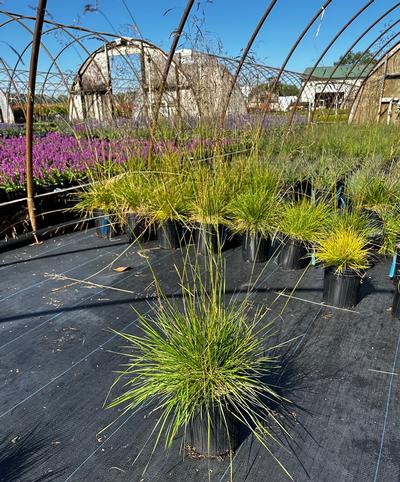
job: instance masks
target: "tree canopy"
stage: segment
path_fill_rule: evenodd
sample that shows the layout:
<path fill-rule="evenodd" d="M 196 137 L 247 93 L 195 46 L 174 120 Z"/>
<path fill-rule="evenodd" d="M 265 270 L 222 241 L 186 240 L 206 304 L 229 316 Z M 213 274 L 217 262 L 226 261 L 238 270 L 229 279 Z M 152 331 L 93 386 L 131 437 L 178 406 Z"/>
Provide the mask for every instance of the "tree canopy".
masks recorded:
<path fill-rule="evenodd" d="M 340 64 L 345 65 L 352 65 L 356 63 L 362 64 L 375 63 L 377 62 L 374 58 L 373 60 L 373 54 L 369 52 L 360 51 L 356 51 L 356 52 L 351 51 L 345 56 L 343 56 L 339 57 L 338 61 L 334 62 L 334 65 Z"/>

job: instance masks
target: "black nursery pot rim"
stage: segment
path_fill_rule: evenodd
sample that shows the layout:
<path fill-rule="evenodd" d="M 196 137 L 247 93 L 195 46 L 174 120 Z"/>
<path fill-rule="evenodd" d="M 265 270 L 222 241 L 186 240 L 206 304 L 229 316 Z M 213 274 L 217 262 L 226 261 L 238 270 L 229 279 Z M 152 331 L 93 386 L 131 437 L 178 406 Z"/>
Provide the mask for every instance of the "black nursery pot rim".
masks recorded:
<path fill-rule="evenodd" d="M 352 268 L 343 268 L 339 273 L 337 270 L 338 266 L 325 266 L 324 268 L 326 272 L 332 273 L 339 277 L 357 277 L 362 278 L 363 276 L 363 271 L 358 271 Z"/>
<path fill-rule="evenodd" d="M 279 233 L 279 238 L 282 244 L 302 245 L 308 248 L 310 247 L 311 243 L 301 239 L 292 237 L 283 233 Z"/>

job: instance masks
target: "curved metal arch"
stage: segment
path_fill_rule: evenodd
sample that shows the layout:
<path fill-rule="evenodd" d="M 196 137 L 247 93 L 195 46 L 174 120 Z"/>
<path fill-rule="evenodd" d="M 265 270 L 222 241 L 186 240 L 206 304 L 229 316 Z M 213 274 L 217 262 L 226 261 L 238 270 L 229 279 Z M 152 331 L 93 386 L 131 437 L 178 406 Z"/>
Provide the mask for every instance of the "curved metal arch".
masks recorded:
<path fill-rule="evenodd" d="M 379 58 L 376 65 L 367 76 L 359 87 L 354 97 L 354 99 L 350 108 L 350 112 L 353 110 L 355 102 L 358 97 L 362 91 L 366 83 L 373 74 L 380 66 L 380 65 L 387 55 L 388 60 L 394 55 L 395 55 L 400 47 L 400 39 L 394 45 L 390 46 L 388 51 L 383 53 Z M 375 60 L 382 51 L 396 38 L 400 35 L 400 31 L 399 31 L 391 37 L 374 55 L 368 65 L 374 60 Z M 394 52 L 390 55 L 387 54 L 393 51 Z M 364 72 L 366 68 L 364 68 L 362 73 Z"/>
<path fill-rule="evenodd" d="M 346 51 L 342 56 L 340 60 L 335 64 L 334 68 L 329 77 L 326 81 L 324 86 L 320 94 L 324 93 L 325 89 L 329 84 L 332 80 L 334 75 L 337 70 L 343 63 L 343 61 L 346 57 L 367 34 L 386 17 L 396 9 L 400 6 L 400 2 L 397 2 L 396 4 L 387 10 L 378 18 L 367 27 L 357 38 Z M 315 104 L 312 115 L 314 114 L 316 108 Z M 398 22 L 396 22 L 392 25 L 394 26 Z M 347 80 L 348 76 L 347 74 L 346 78 Z M 350 72 L 353 70 L 351 68 Z"/>
<path fill-rule="evenodd" d="M 282 74 L 297 48 L 300 44 L 308 32 L 320 16 L 332 2 L 334 0 L 326 0 L 324 4 L 320 7 L 318 9 L 307 25 L 300 34 L 292 46 L 287 55 L 279 70 L 278 74 L 274 83 L 271 89 L 271 97 L 277 86 Z M 257 133 L 256 139 L 258 140 L 260 138 L 265 120 L 268 112 L 268 107 L 264 111 Z"/>
<path fill-rule="evenodd" d="M 13 84 L 16 92 L 17 97 L 22 108 L 24 113 L 24 116 L 26 116 L 26 112 L 24 103 L 22 101 L 20 93 L 16 83 L 15 82 L 14 78 L 11 76 L 8 65 L 6 64 L 4 60 L 0 57 L 0 62 L 2 65 L 6 74 L 9 78 L 9 84 Z M 9 92 L 6 92 L 6 98 L 10 99 L 9 98 Z"/>
<path fill-rule="evenodd" d="M 381 32 L 379 34 L 361 53 L 360 57 L 351 67 L 346 76 L 342 81 L 339 88 L 340 90 L 343 86 L 349 79 L 356 66 L 360 64 L 361 60 L 381 38 L 395 26 L 400 23 L 400 19 L 398 19 Z M 368 68 L 375 58 L 373 57 L 364 65 Z M 347 96 L 351 96 L 352 93 L 355 86 L 353 84 Z M 361 71 L 357 79 L 361 79 L 366 69 Z"/>
<path fill-rule="evenodd" d="M 320 55 L 299 91 L 297 100 L 289 118 L 288 124 L 290 128 L 291 127 L 301 96 L 304 91 L 305 86 L 310 80 L 317 67 L 326 54 L 334 44 L 337 40 L 343 33 L 375 0 L 368 0 L 365 5 L 362 6 L 342 27 L 334 36 L 328 44 Z"/>
<path fill-rule="evenodd" d="M 15 18 L 15 21 L 23 28 L 33 35 L 34 31 L 29 27 L 23 23 L 21 19 L 17 17 L 13 17 L 10 13 L 11 18 Z M 53 56 L 47 48 L 44 42 L 40 41 L 40 45 L 44 50 L 51 61 L 53 60 Z M 65 81 L 63 74 L 57 63 L 55 63 L 56 69 L 57 69 L 62 80 L 63 80 L 64 83 Z M 68 86 L 65 82 L 66 89 L 67 90 L 68 90 Z M 15 70 L 15 68 L 13 72 L 14 74 Z"/>
<path fill-rule="evenodd" d="M 46 21 L 44 22 L 53 26 L 42 33 L 43 35 L 47 35 L 53 31 L 59 29 L 72 38 L 74 42 L 78 43 L 82 49 L 86 51 L 89 57 L 92 53 L 80 41 L 78 37 L 74 35 L 69 31 L 69 27 L 54 22 Z M 98 37 L 102 37 L 103 41 L 110 42 L 110 37 L 115 39 L 120 38 L 114 34 L 104 33 L 82 28 L 76 28 L 76 30 L 85 32 L 89 35 L 94 35 Z M 2 14 L 12 16 L 4 24 L 12 22 L 18 22 L 22 27 L 31 32 L 30 28 L 22 22 L 21 18 L 26 19 L 33 20 L 34 17 L 17 16 L 17 15 L 2 11 Z M 63 80 L 67 93 L 69 90 L 68 85 L 64 78 L 63 74 L 57 63 L 57 59 L 60 53 L 55 57 L 53 57 L 45 46 L 43 41 L 42 44 L 51 60 L 51 69 L 54 65 L 58 71 L 60 76 Z M 141 39 L 140 41 L 145 43 L 151 48 L 161 53 L 166 58 L 166 55 L 160 48 L 150 42 L 144 41 Z M 13 70 L 14 76 L 23 55 L 29 48 L 31 43 L 31 41 L 25 48 L 22 54 L 19 58 Z M 178 68 L 181 75 L 186 77 L 184 72 Z M 96 50 L 100 50 L 105 47 L 101 47 Z M 129 63 L 129 59 L 125 59 L 128 63 Z M 135 70 L 131 64 L 131 66 L 133 71 Z M 197 98 L 195 100 L 198 105 Z M 123 54 L 120 55 L 125 58 Z"/>
<path fill-rule="evenodd" d="M 226 100 L 226 102 L 223 108 L 221 119 L 221 128 L 225 120 L 231 97 L 233 93 L 240 72 L 251 48 L 259 32 L 275 6 L 278 0 L 272 0 L 265 11 L 260 19 L 247 44 L 239 61 L 237 68 L 233 77 L 231 83 Z"/>
<path fill-rule="evenodd" d="M 143 55 L 143 46 L 157 53 L 166 61 L 167 59 L 167 54 L 159 47 L 152 43 L 142 39 L 128 38 L 125 37 L 124 40 L 133 47 L 135 47 L 134 43 L 137 43 L 138 54 Z M 122 45 L 120 46 L 116 43 L 119 38 L 105 44 L 105 45 L 111 47 L 110 50 L 115 50 L 120 53 L 120 55 L 128 64 L 135 75 L 141 88 L 143 94 L 145 95 L 144 86 L 140 78 L 136 75 L 136 70 L 129 58 L 130 57 L 120 50 L 126 47 L 126 45 Z M 95 50 L 91 52 L 82 64 L 76 75 L 73 83 L 71 87 L 71 94 L 75 86 L 81 73 L 81 69 L 90 64 L 92 59 L 93 59 L 104 50 L 104 45 Z M 189 86 L 190 86 L 190 81 L 184 69 L 174 60 L 171 63 L 177 71 L 178 75 L 182 77 Z M 192 87 L 190 87 L 190 91 L 199 113 L 201 116 L 201 109 L 199 101 Z M 163 74 L 156 64 L 153 64 L 159 74 Z"/>
<path fill-rule="evenodd" d="M 178 43 L 183 31 L 184 27 L 189 16 L 192 8 L 194 4 L 194 0 L 188 0 L 184 11 L 181 18 L 178 26 L 175 32 L 174 38 L 172 43 L 170 49 L 165 67 L 162 78 L 161 85 L 156 107 L 156 110 L 153 117 L 150 129 L 150 141 L 148 163 L 150 164 L 154 142 L 154 137 L 156 126 L 157 126 L 159 113 L 166 84 L 168 75 Z"/>
<path fill-rule="evenodd" d="M 400 23 L 400 18 L 394 22 L 390 25 L 377 36 L 366 48 L 362 53 L 360 57 L 352 66 L 346 77 L 343 81 L 343 83 L 346 82 L 350 75 L 353 71 L 356 66 L 360 64 L 360 59 L 364 57 L 368 53 L 369 53 L 372 47 L 388 32 L 395 26 Z M 363 70 L 359 74 L 358 79 L 362 78 L 363 75 L 367 69 L 379 54 L 393 39 L 397 37 L 397 34 L 390 38 L 389 41 L 385 43 L 383 47 L 377 51 L 372 55 L 370 59 L 365 65 Z M 350 90 L 348 95 L 351 96 L 353 92 L 355 86 L 353 85 Z M 357 97 L 358 91 L 356 95 Z"/>

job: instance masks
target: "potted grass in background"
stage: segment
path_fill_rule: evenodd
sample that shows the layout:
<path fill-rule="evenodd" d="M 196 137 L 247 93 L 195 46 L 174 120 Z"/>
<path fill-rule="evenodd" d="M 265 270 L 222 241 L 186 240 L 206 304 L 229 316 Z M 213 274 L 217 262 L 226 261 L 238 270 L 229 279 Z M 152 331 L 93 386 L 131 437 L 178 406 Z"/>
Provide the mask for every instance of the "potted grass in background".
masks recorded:
<path fill-rule="evenodd" d="M 357 207 L 373 213 L 377 219 L 384 213 L 393 209 L 393 206 L 398 205 L 400 201 L 400 183 L 398 173 L 394 170 L 387 172 L 374 172 L 374 170 L 366 168 L 361 168 L 354 173 L 347 181 L 347 186 L 351 200 Z"/>
<path fill-rule="evenodd" d="M 382 217 L 384 222 L 384 239 L 380 250 L 380 254 L 388 255 L 392 255 L 392 261 L 389 276 L 393 281 L 395 287 L 395 291 L 392 306 L 392 315 L 400 320 L 400 238 L 400 211 L 398 207 L 388 212 L 384 213 Z"/>
<path fill-rule="evenodd" d="M 111 401 L 108 407 L 121 407 L 124 413 L 146 407 L 155 416 L 150 435 L 154 435 L 155 443 L 153 451 L 163 436 L 166 447 L 170 447 L 179 435 L 183 434 L 181 448 L 185 448 L 190 452 L 208 457 L 225 455 L 230 456 L 232 481 L 232 453 L 240 444 L 249 431 L 269 452 L 268 441 L 274 438 L 271 424 L 276 424 L 289 437 L 283 420 L 276 418 L 277 405 L 291 402 L 281 396 L 275 383 L 267 383 L 279 372 L 280 360 L 272 340 L 272 323 L 265 320 L 267 309 L 251 309 L 251 303 L 247 297 L 240 302 L 225 294 L 225 277 L 222 271 L 222 257 L 206 257 L 205 276 L 198 260 L 193 264 L 185 264 L 181 274 L 182 302 L 171 299 L 160 290 L 160 301 L 154 311 L 148 315 L 137 313 L 139 334 L 117 333 L 125 343 L 124 362 L 110 391 Z M 113 396 L 114 386 L 120 387 L 117 396 Z"/>
<path fill-rule="evenodd" d="M 327 230 L 333 230 L 339 228 L 351 228 L 365 239 L 368 247 L 372 250 L 381 245 L 384 235 L 384 230 L 382 221 L 374 216 L 371 212 L 360 209 L 357 209 L 356 206 L 342 210 L 337 210 L 332 213 L 327 226 Z M 371 263 L 373 260 L 371 257 Z"/>
<path fill-rule="evenodd" d="M 332 306 L 347 308 L 351 308 L 357 304 L 360 284 L 364 271 L 370 266 L 370 250 L 367 246 L 367 241 L 364 236 L 351 227 L 339 226 L 324 237 L 318 242 L 315 253 L 317 261 L 323 264 L 324 268 L 324 276 L 323 301 Z"/>
<path fill-rule="evenodd" d="M 147 211 L 149 219 L 157 225 L 157 237 L 161 248 L 168 249 L 175 249 L 181 247 L 184 237 L 184 230 L 187 225 L 187 219 L 189 208 L 191 186 L 186 175 L 181 172 L 173 172 L 171 173 L 154 175 L 154 180 L 152 183 L 152 191 L 148 201 Z"/>
<path fill-rule="evenodd" d="M 301 201 L 284 204 L 278 227 L 281 237 L 282 245 L 280 249 L 278 261 L 280 266 L 284 269 L 303 269 L 309 264 L 311 259 L 310 250 L 312 246 L 323 233 L 327 222 L 331 213 L 331 210 L 327 203 L 321 201 L 315 203 L 308 199 L 302 199 Z"/>
<path fill-rule="evenodd" d="M 234 233 L 239 233 L 242 237 L 242 253 L 245 261 L 254 262 L 264 262 L 268 259 L 271 242 L 275 234 L 278 223 L 280 210 L 279 183 L 277 178 L 272 175 L 264 168 L 252 168 L 250 172 L 242 183 L 239 192 L 234 195 L 229 209 L 230 227 Z"/>
<path fill-rule="evenodd" d="M 239 179 L 237 165 L 220 162 L 210 167 L 201 165 L 194 168 L 191 177 L 193 185 L 193 195 L 190 204 L 190 220 L 194 225 L 194 229 L 197 249 L 200 254 L 215 253 L 221 251 L 228 235 L 227 230 L 229 211 L 229 205 L 233 195 L 239 187 Z"/>
<path fill-rule="evenodd" d="M 90 215 L 94 220 L 96 229 L 96 233 L 99 237 L 108 238 L 117 233 L 117 219 L 115 213 L 115 178 L 95 181 L 83 191 L 78 194 L 78 200 L 73 209 L 85 215 Z"/>
<path fill-rule="evenodd" d="M 115 185 L 115 202 L 117 206 L 116 210 L 119 216 L 121 224 L 125 227 L 129 242 L 144 241 L 151 239 L 154 235 L 154 230 L 152 227 L 148 216 L 145 207 L 151 194 L 150 174 L 141 169 L 130 169 L 116 180 Z"/>

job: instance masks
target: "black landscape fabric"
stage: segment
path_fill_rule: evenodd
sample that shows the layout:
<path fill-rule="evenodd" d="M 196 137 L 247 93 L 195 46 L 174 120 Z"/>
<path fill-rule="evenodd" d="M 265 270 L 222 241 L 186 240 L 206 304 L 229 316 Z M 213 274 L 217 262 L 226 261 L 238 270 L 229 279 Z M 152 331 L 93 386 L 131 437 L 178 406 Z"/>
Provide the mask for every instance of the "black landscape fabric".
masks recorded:
<path fill-rule="evenodd" d="M 180 451 L 181 437 L 166 451 L 161 443 L 152 456 L 153 440 L 148 441 L 156 417 L 144 409 L 119 417 L 118 411 L 104 408 L 103 404 L 122 358 L 116 353 L 122 344 L 110 328 L 137 333 L 135 309 L 145 313 L 153 309 L 156 294 L 148 264 L 149 259 L 165 291 L 176 298 L 179 287 L 174 265 L 182 265 L 182 251 L 160 250 L 156 241 L 129 248 L 125 238 L 100 239 L 91 230 L 66 235 L 0 255 L 0 377 L 0 482 L 49 480 L 82 482 L 113 481 L 228 481 L 230 476 L 229 458 L 208 460 L 184 457 Z M 288 418 L 290 437 L 273 427 L 278 442 L 270 443 L 271 455 L 252 437 L 248 437 L 233 455 L 233 481 L 278 482 L 289 480 L 274 458 L 278 459 L 297 482 L 392 482 L 400 480 L 399 433 L 400 370 L 398 365 L 400 321 L 392 317 L 390 310 L 394 289 L 388 277 L 390 260 L 382 259 L 369 271 L 362 285 L 360 301 L 353 310 L 345 310 L 321 306 L 323 270 L 311 266 L 305 271 L 282 271 L 273 260 L 255 267 L 243 262 L 240 248 L 225 251 L 228 274 L 228 292 L 245 292 L 251 275 L 260 277 L 257 289 L 252 295 L 254 305 L 271 306 L 271 316 L 277 316 L 275 337 L 280 341 L 296 338 L 283 352 L 284 363 L 280 383 L 284 392 L 293 403 L 280 415 L 283 425 Z M 74 282 L 88 278 L 88 284 Z M 117 266 L 130 269 L 114 271 Z"/>

